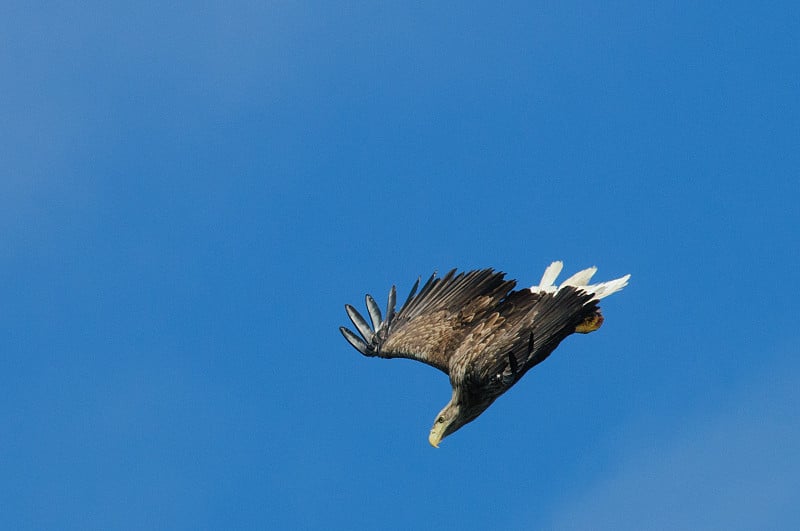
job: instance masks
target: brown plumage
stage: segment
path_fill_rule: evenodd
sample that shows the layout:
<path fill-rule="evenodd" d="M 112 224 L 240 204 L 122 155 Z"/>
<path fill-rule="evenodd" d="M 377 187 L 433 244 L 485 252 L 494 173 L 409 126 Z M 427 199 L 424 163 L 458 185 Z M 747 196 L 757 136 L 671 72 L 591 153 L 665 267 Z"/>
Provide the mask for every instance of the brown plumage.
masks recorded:
<path fill-rule="evenodd" d="M 488 269 L 457 273 L 453 269 L 440 279 L 433 274 L 417 295 L 418 279 L 401 310 L 395 313 L 396 289 L 391 287 L 385 319 L 371 295 L 366 295 L 366 303 L 372 326 L 350 305 L 344 306 L 361 337 L 343 326 L 340 330 L 349 343 L 365 356 L 414 359 L 433 366 L 449 375 L 453 391 L 451 401 L 438 415 L 428 439 L 434 447 L 445 437 L 480 415 L 494 400 L 513 386 L 530 369 L 548 357 L 563 339 L 574 332 L 588 333 L 597 329 L 602 323 L 598 300 L 626 286 L 629 275 L 613 281 L 587 286 L 595 268 L 581 271 L 556 288 L 553 283 L 563 264 L 555 261 L 546 271 L 539 286 L 515 291 L 516 281 L 504 279 L 504 274 Z"/>

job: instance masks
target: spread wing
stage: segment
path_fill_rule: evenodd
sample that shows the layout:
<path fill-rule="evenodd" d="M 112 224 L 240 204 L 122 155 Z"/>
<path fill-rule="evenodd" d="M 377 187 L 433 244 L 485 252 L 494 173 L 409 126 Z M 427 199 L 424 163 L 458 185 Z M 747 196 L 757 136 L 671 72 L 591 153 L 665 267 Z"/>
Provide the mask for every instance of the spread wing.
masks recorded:
<path fill-rule="evenodd" d="M 370 295 L 366 295 L 366 303 L 372 326 L 350 305 L 344 306 L 360 336 L 343 326 L 340 330 L 349 343 L 364 355 L 388 358 L 407 358 L 417 360 L 435 367 L 449 374 L 449 361 L 468 332 L 489 315 L 497 312 L 496 308 L 515 286 L 514 280 L 504 280 L 504 274 L 487 269 L 458 273 L 453 269 L 440 279 L 434 273 L 416 295 L 419 278 L 400 311 L 395 313 L 396 290 L 394 286 L 390 289 L 385 319 L 381 314 L 379 307 Z"/>
<path fill-rule="evenodd" d="M 575 332 L 579 325 L 599 314 L 596 297 L 592 293 L 569 285 L 551 293 L 522 290 L 511 293 L 499 306 L 490 326 L 477 327 L 466 336 L 455 356 L 471 356 L 475 358 L 474 372 L 469 376 L 486 385 L 507 389 L 519 380 L 526 372 L 549 356 L 564 338 Z"/>

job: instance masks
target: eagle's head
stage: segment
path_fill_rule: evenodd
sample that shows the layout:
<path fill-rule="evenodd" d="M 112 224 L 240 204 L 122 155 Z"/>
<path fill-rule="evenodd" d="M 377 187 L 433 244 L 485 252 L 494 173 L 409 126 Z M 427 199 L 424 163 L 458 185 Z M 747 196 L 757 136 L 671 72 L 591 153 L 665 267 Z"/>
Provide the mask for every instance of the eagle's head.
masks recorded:
<path fill-rule="evenodd" d="M 429 442 L 433 447 L 437 448 L 442 439 L 453 433 L 476 418 L 488 408 L 497 396 L 484 396 L 484 400 L 478 401 L 467 400 L 457 387 L 454 391 L 452 399 L 440 412 L 437 416 L 431 429 L 429 436 Z"/>

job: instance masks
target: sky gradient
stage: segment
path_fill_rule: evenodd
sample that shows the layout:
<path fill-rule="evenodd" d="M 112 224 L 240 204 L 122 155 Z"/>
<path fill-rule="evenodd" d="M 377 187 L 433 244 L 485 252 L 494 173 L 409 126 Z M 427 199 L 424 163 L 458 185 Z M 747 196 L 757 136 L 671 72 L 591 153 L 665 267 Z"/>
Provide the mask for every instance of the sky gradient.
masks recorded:
<path fill-rule="evenodd" d="M 795 2 L 624 2 L 490 3 L 226 2 L 59 5 L 6 2 L 0 9 L 0 527 L 7 529 L 682 529 L 799 529 L 800 361 L 796 337 L 800 212 L 800 9 Z M 436 414 L 451 396 L 445 375 L 409 360 L 366 360 L 342 339 L 337 326 L 348 324 L 345 302 L 362 309 L 365 292 L 384 305 L 389 287 L 396 283 L 401 301 L 417 277 L 438 270 L 495 267 L 528 286 L 535 283 L 551 260 L 565 261 L 565 275 L 596 264 L 600 281 L 632 273 L 629 287 L 602 302 L 606 323 L 597 333 L 571 338 L 480 417 L 432 450 L 426 436 Z"/>

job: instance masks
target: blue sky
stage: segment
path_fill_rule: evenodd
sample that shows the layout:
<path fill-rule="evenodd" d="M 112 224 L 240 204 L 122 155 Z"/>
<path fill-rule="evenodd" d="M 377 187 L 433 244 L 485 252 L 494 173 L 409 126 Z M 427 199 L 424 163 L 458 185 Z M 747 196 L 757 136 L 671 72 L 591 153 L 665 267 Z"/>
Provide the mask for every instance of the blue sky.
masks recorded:
<path fill-rule="evenodd" d="M 0 8 L 0 524 L 9 529 L 526 529 L 799 528 L 800 360 L 796 339 L 800 160 L 800 10 L 794 2 L 629 2 L 485 3 L 301 3 L 87 4 L 77 7 L 8 2 Z M 481 417 L 433 450 L 426 441 L 431 422 L 451 394 L 446 376 L 420 363 L 364 359 L 339 336 L 346 302 L 362 308 L 366 291 L 383 303 L 392 283 L 404 295 L 418 275 L 451 268 L 496 267 L 528 286 L 557 258 L 569 272 L 597 264 L 601 280 L 632 273 L 629 288 L 603 302 L 606 324 L 597 334 L 572 337 Z"/>

